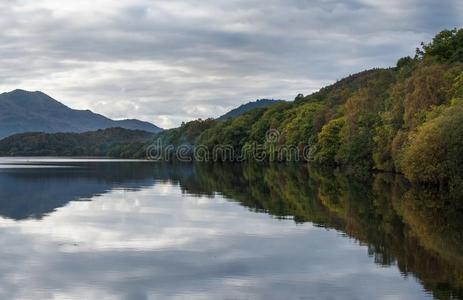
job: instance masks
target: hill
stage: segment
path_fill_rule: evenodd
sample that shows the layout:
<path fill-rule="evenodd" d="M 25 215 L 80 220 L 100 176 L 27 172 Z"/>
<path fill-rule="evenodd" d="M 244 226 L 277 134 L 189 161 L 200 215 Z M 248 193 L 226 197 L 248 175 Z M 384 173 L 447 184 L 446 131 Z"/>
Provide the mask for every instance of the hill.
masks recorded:
<path fill-rule="evenodd" d="M 244 113 L 256 108 L 262 108 L 267 107 L 280 102 L 283 102 L 283 100 L 279 100 L 261 99 L 259 100 L 258 100 L 241 105 L 239 107 L 232 110 L 218 118 L 218 120 L 222 121 L 242 115 Z"/>
<path fill-rule="evenodd" d="M 171 133 L 174 139 L 165 139 L 164 147 L 172 145 L 171 149 L 185 145 L 177 142 L 185 131 L 192 133 L 188 139 L 193 154 L 204 154 L 199 160 L 210 159 L 224 161 L 250 160 L 289 161 L 308 161 L 312 163 L 340 167 L 356 174 L 368 176 L 371 170 L 402 173 L 411 181 L 432 184 L 454 188 L 463 186 L 463 29 L 441 31 L 432 41 L 419 47 L 414 57 L 405 57 L 398 60 L 394 68 L 368 70 L 347 77 L 308 96 L 298 95 L 293 102 L 281 102 L 266 107 L 252 109 L 237 116 L 220 122 L 205 122 L 188 123 Z"/>
<path fill-rule="evenodd" d="M 146 140 L 152 138 L 154 134 L 139 130 L 131 130 L 120 128 L 112 128 L 108 129 L 101 129 L 93 132 L 77 133 L 40 133 L 40 132 L 16 134 L 0 140 L 0 156 L 111 156 L 111 153 L 117 153 L 118 158 L 123 156 L 123 151 L 129 147 L 135 145 L 140 148 Z"/>
<path fill-rule="evenodd" d="M 75 110 L 68 107 L 47 95 L 41 92 L 30 92 L 22 90 L 14 90 L 14 91 L 0 94 L 0 139 L 16 133 L 33 132 L 44 132 L 48 133 L 65 132 L 73 132 L 77 133 L 115 127 L 121 127 L 126 129 L 143 130 L 149 132 L 160 132 L 160 128 L 150 123 L 137 120 L 127 120 L 115 121 L 87 110 Z"/>
<path fill-rule="evenodd" d="M 218 124 L 203 132 L 198 139 L 198 144 L 212 151 L 219 145 L 226 145 L 234 149 L 233 158 L 226 152 L 220 160 L 234 160 L 237 155 L 251 160 L 257 157 L 281 161 L 308 161 L 325 165 L 340 166 L 357 173 L 373 170 L 403 173 L 409 180 L 443 185 L 463 183 L 463 97 L 463 29 L 443 30 L 429 44 L 423 44 L 413 57 L 400 58 L 394 68 L 369 70 L 348 77 L 309 96 L 298 96 L 294 102 L 276 104 L 264 109 L 250 111 L 230 120 Z M 272 129 L 271 140 L 267 134 Z"/>

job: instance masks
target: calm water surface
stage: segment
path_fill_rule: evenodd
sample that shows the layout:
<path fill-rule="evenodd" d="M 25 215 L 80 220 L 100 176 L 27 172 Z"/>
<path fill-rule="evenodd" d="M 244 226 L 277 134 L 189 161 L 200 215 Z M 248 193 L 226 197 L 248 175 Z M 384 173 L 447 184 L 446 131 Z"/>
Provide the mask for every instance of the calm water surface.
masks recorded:
<path fill-rule="evenodd" d="M 458 195 L 443 195 L 431 190 L 417 189 L 392 176 L 376 175 L 362 183 L 336 172 L 318 170 L 303 166 L 157 164 L 149 162 L 18 158 L 0 158 L 0 299 L 462 299 L 463 283 L 463 204 Z"/>

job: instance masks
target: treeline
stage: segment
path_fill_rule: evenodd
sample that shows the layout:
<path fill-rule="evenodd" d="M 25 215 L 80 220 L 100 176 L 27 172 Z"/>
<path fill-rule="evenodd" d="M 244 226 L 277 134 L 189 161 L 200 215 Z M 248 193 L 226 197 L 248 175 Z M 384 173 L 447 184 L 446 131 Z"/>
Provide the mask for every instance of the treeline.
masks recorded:
<path fill-rule="evenodd" d="M 441 31 L 429 44 L 422 44 L 414 56 L 401 58 L 394 68 L 368 70 L 345 78 L 308 96 L 298 95 L 294 102 L 282 102 L 263 108 L 258 108 L 224 121 L 209 119 L 185 123 L 179 128 L 163 131 L 147 142 L 142 139 L 102 142 L 97 138 L 88 143 L 73 142 L 75 135 L 47 136 L 44 142 L 36 142 L 44 135 L 34 134 L 16 145 L 9 139 L 0 142 L 0 155 L 64 155 L 101 155 L 124 158 L 144 158 L 152 154 L 153 144 L 160 144 L 156 151 L 164 151 L 166 147 L 172 152 L 183 146 L 183 155 L 193 154 L 198 147 L 213 152 L 216 147 L 223 145 L 231 147 L 234 155 L 253 160 L 259 153 L 285 161 L 294 160 L 293 152 L 281 151 L 290 147 L 304 153 L 297 158 L 323 165 L 339 166 L 357 173 L 364 173 L 373 170 L 401 173 L 413 181 L 452 186 L 463 181 L 463 29 Z M 54 143 L 61 143 L 62 137 L 69 137 L 71 141 L 50 150 L 48 139 L 55 139 Z M 276 137 L 269 138 L 268 132 L 278 133 Z M 233 160 L 226 155 L 219 160 Z M 10 147 L 2 147 L 5 141 Z"/>
<path fill-rule="evenodd" d="M 281 102 L 266 108 L 256 109 L 222 123 L 211 120 L 189 123 L 174 131 L 161 133 L 160 137 L 180 135 L 185 132 L 189 144 L 205 147 L 211 151 L 219 145 L 231 145 L 235 154 L 259 145 L 258 151 L 266 152 L 270 158 L 273 152 L 279 152 L 278 159 L 287 161 L 293 158 L 288 155 L 281 155 L 281 149 L 290 146 L 305 151 L 304 159 L 320 164 L 339 166 L 358 172 L 374 170 L 402 173 L 411 180 L 436 184 L 443 184 L 462 181 L 463 174 L 463 29 L 443 30 L 430 43 L 418 48 L 414 57 L 401 58 L 394 68 L 369 70 L 348 77 L 309 96 L 299 95 L 294 102 Z M 267 134 L 271 129 L 278 133 L 278 139 L 269 140 Z M 180 137 L 174 137 L 175 145 L 183 144 Z M 202 129 L 194 131 L 191 127 Z"/>
<path fill-rule="evenodd" d="M 111 128 L 92 132 L 80 133 L 59 133 L 51 134 L 36 132 L 38 133 L 31 133 L 17 134 L 6 138 L 0 141 L 0 156 L 97 156 L 120 157 L 132 157 L 142 150 L 147 142 L 154 134 L 139 130 L 131 130 L 120 128 Z"/>

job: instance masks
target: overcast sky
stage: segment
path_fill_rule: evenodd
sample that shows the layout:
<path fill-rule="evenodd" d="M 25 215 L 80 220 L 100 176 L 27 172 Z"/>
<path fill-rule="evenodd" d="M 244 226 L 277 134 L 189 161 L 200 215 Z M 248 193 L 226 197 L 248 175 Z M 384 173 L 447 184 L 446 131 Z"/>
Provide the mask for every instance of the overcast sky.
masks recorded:
<path fill-rule="evenodd" d="M 427 41 L 437 32 L 445 28 L 461 27 L 463 22 L 463 1 L 459 0 L 259 0 L 78 0 L 70 1 L 48 0 L 0 0 L 0 92 L 18 89 L 41 90 L 73 108 L 89 109 L 113 118 L 139 118 L 166 128 L 177 126 L 183 121 L 199 118 L 216 117 L 240 104 L 260 98 L 275 98 L 292 100 L 298 93 L 308 94 L 351 73 L 374 67 L 393 66 L 399 57 L 412 54 L 421 41 Z"/>

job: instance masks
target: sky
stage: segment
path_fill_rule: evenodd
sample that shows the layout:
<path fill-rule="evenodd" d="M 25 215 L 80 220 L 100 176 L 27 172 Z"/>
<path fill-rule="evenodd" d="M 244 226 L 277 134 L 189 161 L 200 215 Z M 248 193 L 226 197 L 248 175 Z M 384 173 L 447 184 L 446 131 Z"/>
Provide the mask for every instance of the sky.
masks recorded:
<path fill-rule="evenodd" d="M 309 94 L 348 75 L 370 68 L 394 66 L 399 57 L 414 54 L 415 48 L 423 41 L 429 41 L 439 30 L 463 26 L 463 1 L 459 0 L 260 0 L 78 0 L 70 1 L 48 0 L 0 0 L 0 92 L 7 92 L 18 88 L 33 91 L 40 90 L 72 108 L 89 109 L 115 119 L 136 118 L 151 122 L 163 128 L 177 127 L 181 122 L 200 118 L 217 117 L 241 104 L 261 98 L 293 100 L 298 93 Z"/>

